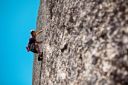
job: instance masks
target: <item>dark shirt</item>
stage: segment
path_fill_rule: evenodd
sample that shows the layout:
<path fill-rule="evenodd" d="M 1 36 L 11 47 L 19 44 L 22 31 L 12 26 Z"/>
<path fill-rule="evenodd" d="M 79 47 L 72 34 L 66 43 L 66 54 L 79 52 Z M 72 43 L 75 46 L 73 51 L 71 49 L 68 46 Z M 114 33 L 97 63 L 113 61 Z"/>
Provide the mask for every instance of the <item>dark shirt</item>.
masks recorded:
<path fill-rule="evenodd" d="M 29 39 L 28 47 L 30 50 L 31 51 L 35 53 L 38 53 L 38 49 L 37 51 L 35 43 L 36 43 L 36 38 L 33 38 L 33 37 Z"/>
<path fill-rule="evenodd" d="M 36 39 L 32 37 L 32 38 L 29 39 L 29 44 L 36 43 Z"/>

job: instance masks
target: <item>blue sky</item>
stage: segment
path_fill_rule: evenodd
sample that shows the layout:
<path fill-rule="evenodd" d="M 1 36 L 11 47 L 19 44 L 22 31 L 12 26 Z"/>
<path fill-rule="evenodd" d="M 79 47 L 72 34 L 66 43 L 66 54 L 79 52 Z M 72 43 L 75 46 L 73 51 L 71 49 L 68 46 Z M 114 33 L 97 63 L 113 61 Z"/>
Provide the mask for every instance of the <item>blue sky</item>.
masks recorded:
<path fill-rule="evenodd" d="M 36 21 L 38 13 L 39 3 L 40 0 L 0 0 L 0 37 L 1 35 L 0 44 L 0 81 L 0 85 L 32 85 L 32 74 L 33 60 L 34 58 L 32 53 L 28 53 L 25 48 L 29 37 L 30 35 L 29 33 L 32 28 L 36 28 Z"/>

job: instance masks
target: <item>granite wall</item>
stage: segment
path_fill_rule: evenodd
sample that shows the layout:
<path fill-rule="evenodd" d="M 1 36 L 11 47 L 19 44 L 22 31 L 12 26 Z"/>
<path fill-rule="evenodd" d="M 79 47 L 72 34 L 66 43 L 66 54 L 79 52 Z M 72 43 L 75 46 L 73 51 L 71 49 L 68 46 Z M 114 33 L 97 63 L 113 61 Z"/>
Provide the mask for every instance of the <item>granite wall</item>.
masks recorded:
<path fill-rule="evenodd" d="M 128 85 L 128 0 L 41 0 L 39 10 L 37 22 L 37 30 L 43 29 L 43 33 L 37 38 L 44 41 L 41 48 L 44 53 L 44 58 L 42 62 L 37 61 L 37 56 L 35 56 L 34 64 L 33 69 L 33 85 Z"/>

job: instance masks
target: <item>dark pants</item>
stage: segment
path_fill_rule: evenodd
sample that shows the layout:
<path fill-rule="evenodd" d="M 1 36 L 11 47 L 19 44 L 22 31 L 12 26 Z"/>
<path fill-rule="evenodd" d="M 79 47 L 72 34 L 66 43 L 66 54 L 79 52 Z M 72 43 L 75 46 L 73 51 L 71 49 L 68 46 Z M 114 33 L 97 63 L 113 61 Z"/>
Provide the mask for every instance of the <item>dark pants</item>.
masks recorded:
<path fill-rule="evenodd" d="M 32 52 L 36 53 L 40 53 L 40 50 L 38 45 L 36 44 L 35 43 L 34 50 Z"/>

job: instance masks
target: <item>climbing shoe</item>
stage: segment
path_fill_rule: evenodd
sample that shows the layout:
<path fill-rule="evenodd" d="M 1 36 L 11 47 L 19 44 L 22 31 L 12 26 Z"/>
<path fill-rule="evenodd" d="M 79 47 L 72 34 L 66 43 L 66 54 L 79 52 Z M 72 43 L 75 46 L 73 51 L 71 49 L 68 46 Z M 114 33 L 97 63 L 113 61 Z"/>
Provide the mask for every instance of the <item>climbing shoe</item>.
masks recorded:
<path fill-rule="evenodd" d="M 43 51 L 40 55 L 39 53 L 38 60 L 38 61 L 42 61 L 43 59 Z"/>
<path fill-rule="evenodd" d="M 38 61 L 42 61 L 43 59 L 44 58 L 39 56 L 38 59 Z"/>

